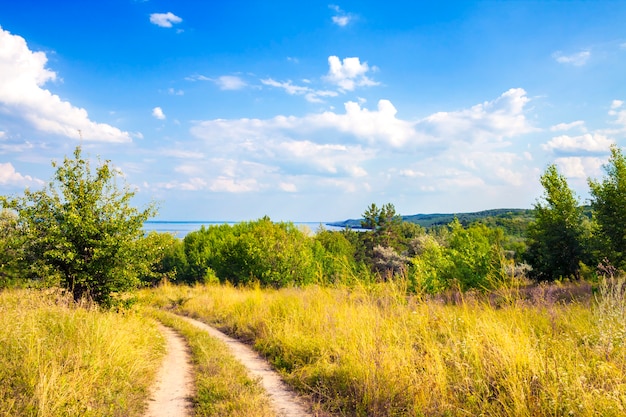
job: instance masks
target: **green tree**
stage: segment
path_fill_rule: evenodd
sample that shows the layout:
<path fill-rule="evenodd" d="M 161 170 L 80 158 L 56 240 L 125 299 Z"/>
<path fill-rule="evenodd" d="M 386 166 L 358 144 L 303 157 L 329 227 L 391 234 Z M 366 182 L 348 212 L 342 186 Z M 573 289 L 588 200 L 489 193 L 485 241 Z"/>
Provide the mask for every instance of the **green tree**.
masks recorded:
<path fill-rule="evenodd" d="M 75 149 L 73 159 L 65 158 L 62 165 L 52 164 L 56 171 L 54 177 L 44 189 L 37 191 L 26 190 L 21 197 L 2 197 L 2 205 L 16 213 L 19 225 L 26 235 L 24 250 L 32 259 L 32 271 L 41 278 L 56 277 L 61 286 L 71 292 L 75 300 L 86 297 L 104 305 L 110 304 L 113 293 L 131 288 L 140 283 L 140 277 L 151 269 L 154 259 L 146 255 L 142 229 L 144 221 L 156 213 L 152 205 L 142 211 L 130 206 L 130 201 L 134 194 L 127 185 L 120 188 L 116 180 L 122 175 L 107 161 L 92 171 L 89 162 L 83 158 L 80 146 Z"/>
<path fill-rule="evenodd" d="M 592 196 L 591 201 L 592 212 L 597 225 L 597 235 L 600 249 L 613 265 L 622 269 L 626 269 L 626 158 L 617 146 L 613 144 L 608 163 L 604 167 L 606 175 L 600 182 L 589 179 L 590 192 Z"/>
<path fill-rule="evenodd" d="M 18 218 L 13 212 L 4 209 L 0 211 L 0 288 L 8 287 L 26 279 L 26 273 L 24 254 L 22 248 L 23 246 L 24 236 L 19 227 Z"/>
<path fill-rule="evenodd" d="M 524 257 L 533 269 L 530 273 L 531 278 L 541 281 L 550 281 L 561 278 L 572 277 L 579 278 L 580 263 L 584 258 L 585 253 L 582 243 L 584 219 L 582 209 L 574 192 L 569 188 L 566 178 L 559 173 L 555 165 L 550 165 L 540 179 L 544 192 L 542 199 L 534 205 L 534 221 L 529 225 L 527 233 L 528 247 Z"/>

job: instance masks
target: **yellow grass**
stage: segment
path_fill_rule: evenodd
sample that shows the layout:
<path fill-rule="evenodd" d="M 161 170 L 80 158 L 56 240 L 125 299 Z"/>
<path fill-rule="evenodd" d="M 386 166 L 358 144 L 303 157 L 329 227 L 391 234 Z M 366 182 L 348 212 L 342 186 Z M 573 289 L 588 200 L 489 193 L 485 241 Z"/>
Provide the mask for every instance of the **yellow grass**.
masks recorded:
<path fill-rule="evenodd" d="M 252 340 L 256 348 L 266 354 L 293 386 L 317 399 L 328 410 L 347 415 L 372 416 L 420 415 L 429 416 L 599 416 L 626 415 L 626 313 L 622 280 L 621 296 L 608 294 L 594 305 L 544 303 L 537 305 L 513 301 L 495 309 L 485 302 L 468 302 L 454 306 L 408 298 L 391 283 L 371 288 L 336 289 L 315 287 L 302 289 L 264 290 L 257 288 L 237 289 L 227 286 L 167 287 L 158 290 L 152 295 L 154 304 L 179 306 L 180 310 L 218 325 L 245 339 Z"/>
<path fill-rule="evenodd" d="M 56 294 L 29 290 L 16 290 L 0 292 L 0 416 L 36 416 L 40 417 L 75 416 L 140 416 L 144 410 L 149 388 L 155 377 L 164 349 L 164 341 L 152 321 L 130 312 L 124 314 L 74 307 L 69 300 Z"/>

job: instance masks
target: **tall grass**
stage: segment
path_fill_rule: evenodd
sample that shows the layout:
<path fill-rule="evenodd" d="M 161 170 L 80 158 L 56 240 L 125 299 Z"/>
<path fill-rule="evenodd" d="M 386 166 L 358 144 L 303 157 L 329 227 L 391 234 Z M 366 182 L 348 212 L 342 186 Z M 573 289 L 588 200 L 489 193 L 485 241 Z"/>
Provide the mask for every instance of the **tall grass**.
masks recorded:
<path fill-rule="evenodd" d="M 335 289 L 315 287 L 300 289 L 262 290 L 258 288 L 238 289 L 226 286 L 162 289 L 154 295 L 156 303 L 177 305 L 181 311 L 213 323 L 251 341 L 279 368 L 294 387 L 318 399 L 326 409 L 343 415 L 374 416 L 412 415 L 417 416 L 561 416 L 616 416 L 626 414 L 626 306 L 623 281 L 602 287 L 597 302 L 590 304 L 559 304 L 548 301 L 537 304 L 513 300 L 494 308 L 488 302 L 468 301 L 453 305 L 407 298 L 402 290 L 390 284 L 367 288 Z"/>
<path fill-rule="evenodd" d="M 164 349 L 164 342 L 153 321 L 132 313 L 123 314 L 76 307 L 66 297 L 29 290 L 0 291 L 0 416 L 36 416 L 40 417 L 75 416 L 140 416 L 144 409 L 150 386 L 156 375 Z"/>

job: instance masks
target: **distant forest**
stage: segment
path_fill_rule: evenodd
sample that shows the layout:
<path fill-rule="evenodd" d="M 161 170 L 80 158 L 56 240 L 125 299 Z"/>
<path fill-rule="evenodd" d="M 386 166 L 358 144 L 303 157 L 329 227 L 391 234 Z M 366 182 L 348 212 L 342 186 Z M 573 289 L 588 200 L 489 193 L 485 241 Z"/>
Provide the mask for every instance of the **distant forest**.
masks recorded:
<path fill-rule="evenodd" d="M 430 228 L 446 226 L 453 222 L 455 218 L 465 227 L 473 223 L 482 223 L 493 228 L 494 226 L 503 228 L 507 235 L 522 236 L 533 219 L 533 209 L 493 209 L 476 212 L 462 213 L 445 213 L 423 214 L 405 215 L 401 216 L 402 221 L 414 223 L 426 229 Z M 343 221 L 330 223 L 327 225 L 335 227 L 345 227 L 353 229 L 361 229 L 363 219 L 350 219 Z"/>

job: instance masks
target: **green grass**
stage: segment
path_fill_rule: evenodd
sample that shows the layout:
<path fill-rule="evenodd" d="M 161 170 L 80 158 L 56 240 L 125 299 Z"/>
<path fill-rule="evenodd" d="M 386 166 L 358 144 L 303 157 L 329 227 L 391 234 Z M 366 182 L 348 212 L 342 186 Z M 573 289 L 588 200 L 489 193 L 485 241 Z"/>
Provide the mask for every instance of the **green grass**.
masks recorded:
<path fill-rule="evenodd" d="M 164 351 L 164 342 L 153 321 L 131 312 L 123 314 L 78 307 L 57 293 L 28 290 L 0 291 L 0 416 L 18 417 L 23 416 L 55 417 L 59 416 L 91 416 L 124 417 L 141 416 Z"/>
<path fill-rule="evenodd" d="M 228 417 L 271 417 L 275 416 L 268 399 L 258 381 L 251 379 L 242 364 L 235 360 L 224 343 L 212 338 L 205 332 L 167 312 L 152 310 L 150 314 L 168 326 L 172 327 L 183 335 L 190 346 L 193 358 L 196 389 L 194 397 L 195 416 Z"/>
<path fill-rule="evenodd" d="M 497 307 L 474 299 L 454 306 L 411 298 L 391 283 L 369 288 L 330 288 L 310 287 L 303 289 L 262 290 L 258 288 L 237 289 L 229 286 L 167 287 L 156 290 L 151 296 L 154 304 L 175 306 L 181 311 L 215 324 L 244 339 L 249 340 L 278 367 L 292 386 L 322 403 L 326 410 L 343 415 L 372 416 L 474 416 L 618 416 L 626 414 L 626 305 L 623 280 L 611 287 L 602 287 L 598 302 L 561 304 L 549 301 L 532 304 L 527 301 L 511 299 Z"/>

